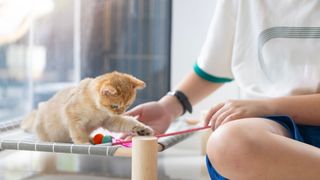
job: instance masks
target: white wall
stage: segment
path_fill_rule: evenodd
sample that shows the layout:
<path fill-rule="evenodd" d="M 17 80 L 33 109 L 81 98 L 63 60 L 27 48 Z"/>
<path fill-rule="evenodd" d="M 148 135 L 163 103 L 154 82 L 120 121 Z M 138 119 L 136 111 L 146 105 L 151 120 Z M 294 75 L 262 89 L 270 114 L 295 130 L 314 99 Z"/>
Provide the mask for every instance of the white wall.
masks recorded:
<path fill-rule="evenodd" d="M 175 86 L 188 72 L 193 71 L 193 66 L 200 52 L 201 47 L 205 39 L 208 27 L 211 19 L 214 12 L 215 6 L 215 0 L 173 0 L 172 29 L 172 47 L 171 60 L 172 58 L 171 67 L 171 87 L 174 88 Z M 198 118 L 202 110 L 210 108 L 213 105 L 217 103 L 225 100 L 229 98 L 238 98 L 238 89 L 233 82 L 229 84 L 227 84 L 215 93 L 195 107 L 194 108 L 194 112 L 190 117 Z"/>

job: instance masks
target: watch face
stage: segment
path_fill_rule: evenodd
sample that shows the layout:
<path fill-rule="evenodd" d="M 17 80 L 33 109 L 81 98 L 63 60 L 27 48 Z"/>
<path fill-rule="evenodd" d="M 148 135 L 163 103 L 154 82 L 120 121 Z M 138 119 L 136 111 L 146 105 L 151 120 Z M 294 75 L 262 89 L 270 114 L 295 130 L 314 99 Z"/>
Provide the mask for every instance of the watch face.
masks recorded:
<path fill-rule="evenodd" d="M 191 113 L 192 111 L 192 106 L 187 97 L 183 92 L 177 90 L 175 91 L 171 91 L 166 94 L 170 95 L 175 96 L 178 100 L 182 106 L 183 108 L 183 112 L 184 110 L 183 114 L 187 111 Z"/>
<path fill-rule="evenodd" d="M 170 91 L 166 94 L 171 95 L 175 96 L 173 95 L 175 95 L 175 91 Z"/>

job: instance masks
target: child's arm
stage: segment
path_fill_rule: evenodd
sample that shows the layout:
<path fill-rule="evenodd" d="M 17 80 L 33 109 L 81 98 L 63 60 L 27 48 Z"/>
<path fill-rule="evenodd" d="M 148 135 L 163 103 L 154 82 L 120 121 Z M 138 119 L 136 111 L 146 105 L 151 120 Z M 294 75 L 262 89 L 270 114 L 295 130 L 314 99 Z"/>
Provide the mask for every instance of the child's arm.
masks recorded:
<path fill-rule="evenodd" d="M 192 72 L 181 82 L 175 89 L 175 90 L 179 90 L 183 92 L 188 98 L 188 99 L 193 106 L 208 96 L 224 84 L 222 83 L 214 83 L 203 79 L 193 72 Z M 170 111 L 173 116 L 177 117 L 182 114 L 182 110 L 181 105 L 175 97 L 171 96 L 164 96 L 159 102 L 165 106 Z"/>
<path fill-rule="evenodd" d="M 283 114 L 291 116 L 295 121 L 295 122 L 299 124 L 312 125 L 316 125 L 320 126 L 320 94 L 312 94 L 308 95 L 304 95 L 292 96 L 270 99 L 271 100 L 266 100 L 266 104 L 268 104 L 270 110 L 271 110 L 270 114 Z"/>
<path fill-rule="evenodd" d="M 138 119 L 145 124 L 153 128 L 156 134 L 164 133 L 169 126 L 171 122 L 183 113 L 183 108 L 181 104 L 176 97 L 164 95 L 159 101 L 155 101 L 142 104 L 137 106 L 124 114 L 134 116 L 138 116 Z M 194 105 L 213 92 L 217 89 L 224 84 L 213 83 L 205 80 L 201 78 L 193 72 L 189 74 L 175 90 L 179 90 L 183 92 L 187 97 L 192 105 Z"/>
<path fill-rule="evenodd" d="M 271 115 L 287 115 L 293 118 L 297 124 L 314 125 L 320 125 L 320 94 L 311 94 L 307 95 L 292 96 L 276 98 L 260 100 L 231 100 L 217 105 L 211 108 L 207 114 L 205 120 L 205 125 L 211 124 L 213 129 L 217 128 L 221 125 L 230 121 L 242 119 L 242 118 L 261 117 Z"/>

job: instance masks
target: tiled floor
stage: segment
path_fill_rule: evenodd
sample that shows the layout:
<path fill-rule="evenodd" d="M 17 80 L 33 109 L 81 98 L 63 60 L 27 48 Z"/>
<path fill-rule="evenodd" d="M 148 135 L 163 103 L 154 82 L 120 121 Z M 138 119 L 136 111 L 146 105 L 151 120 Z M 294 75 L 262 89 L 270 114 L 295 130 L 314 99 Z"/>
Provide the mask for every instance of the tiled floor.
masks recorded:
<path fill-rule="evenodd" d="M 83 155 L 61 154 L 40 152 L 18 151 L 5 151 L 0 153 L 0 180 L 13 180 L 17 179 L 40 180 L 69 180 L 73 179 L 80 180 L 95 180 L 106 179 L 125 180 L 130 179 L 131 173 L 131 159 L 123 157 L 114 157 L 92 156 Z M 159 154 L 158 163 L 158 180 L 204 180 L 209 179 L 205 169 L 205 165 L 204 156 L 200 155 L 200 143 L 192 143 L 194 142 L 198 142 L 199 138 L 195 136 Z"/>

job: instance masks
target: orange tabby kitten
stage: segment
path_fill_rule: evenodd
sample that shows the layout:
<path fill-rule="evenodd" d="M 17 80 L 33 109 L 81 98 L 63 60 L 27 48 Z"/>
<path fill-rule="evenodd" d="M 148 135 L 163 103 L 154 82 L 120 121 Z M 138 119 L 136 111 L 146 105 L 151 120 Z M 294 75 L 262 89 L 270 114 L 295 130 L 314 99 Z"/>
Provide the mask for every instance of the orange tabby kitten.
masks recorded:
<path fill-rule="evenodd" d="M 152 129 L 138 121 L 134 117 L 121 115 L 136 98 L 136 90 L 146 87 L 144 82 L 128 74 L 116 72 L 111 72 L 94 78 L 87 78 L 81 81 L 79 85 L 75 87 L 71 87 L 60 91 L 46 102 L 40 103 L 38 109 L 30 113 L 21 123 L 21 128 L 27 131 L 35 132 L 42 141 L 67 142 L 73 142 L 78 144 L 83 143 L 89 143 L 89 136 L 92 131 L 100 127 L 102 127 L 111 131 L 131 133 L 139 135 L 153 135 Z"/>

